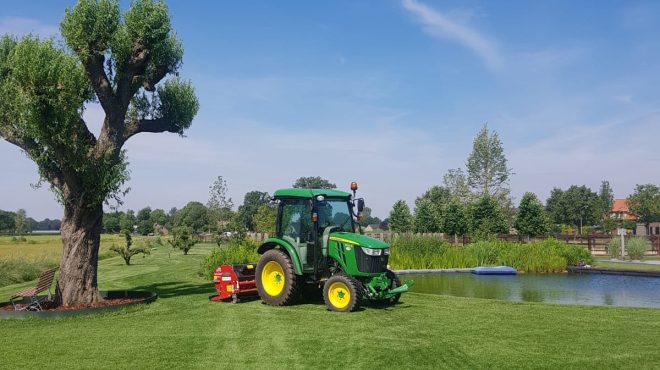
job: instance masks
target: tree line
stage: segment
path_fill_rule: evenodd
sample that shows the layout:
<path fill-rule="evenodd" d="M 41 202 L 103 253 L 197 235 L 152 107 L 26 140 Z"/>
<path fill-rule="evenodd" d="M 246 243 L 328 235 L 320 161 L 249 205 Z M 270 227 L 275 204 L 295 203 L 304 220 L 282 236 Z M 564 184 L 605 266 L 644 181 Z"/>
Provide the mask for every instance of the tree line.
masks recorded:
<path fill-rule="evenodd" d="M 61 226 L 61 220 L 57 219 L 52 220 L 48 218 L 37 222 L 33 217 L 28 217 L 26 212 L 24 209 L 20 209 L 15 212 L 10 211 L 0 210 L 0 234 L 10 234 L 21 235 L 26 233 L 30 233 L 34 231 L 59 231 Z"/>
<path fill-rule="evenodd" d="M 453 235 L 470 234 L 478 238 L 487 238 L 514 230 L 520 234 L 529 237 L 576 231 L 580 233 L 587 228 L 610 233 L 617 227 L 634 228 L 637 223 L 613 218 L 610 212 L 614 199 L 613 190 L 608 181 L 602 181 L 598 193 L 584 185 L 573 185 L 566 189 L 554 188 L 544 205 L 534 193 L 528 192 L 523 195 L 518 207 L 514 207 L 508 184 L 512 170 L 508 167 L 502 144 L 495 131 L 490 132 L 485 124 L 474 141 L 472 150 L 466 162 L 466 171 L 460 168 L 449 170 L 443 178 L 443 184 L 433 186 L 416 199 L 413 212 L 404 200 L 397 200 L 384 223 L 394 232 L 441 232 Z M 660 188 L 654 184 L 637 185 L 633 193 L 628 198 L 629 210 L 637 216 L 637 221 L 649 227 L 650 222 L 660 222 Z"/>

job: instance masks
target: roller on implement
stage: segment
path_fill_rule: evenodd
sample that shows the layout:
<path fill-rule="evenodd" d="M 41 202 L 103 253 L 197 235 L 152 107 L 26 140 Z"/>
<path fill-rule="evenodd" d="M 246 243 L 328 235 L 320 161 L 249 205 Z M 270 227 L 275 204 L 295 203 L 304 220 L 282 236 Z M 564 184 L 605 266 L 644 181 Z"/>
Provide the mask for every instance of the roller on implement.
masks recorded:
<path fill-rule="evenodd" d="M 240 299 L 257 295 L 257 291 L 255 277 L 256 263 L 250 264 L 221 265 L 214 270 L 214 278 L 213 282 L 218 294 L 209 298 L 212 301 L 222 301 L 231 300 L 232 303 L 237 303 Z"/>

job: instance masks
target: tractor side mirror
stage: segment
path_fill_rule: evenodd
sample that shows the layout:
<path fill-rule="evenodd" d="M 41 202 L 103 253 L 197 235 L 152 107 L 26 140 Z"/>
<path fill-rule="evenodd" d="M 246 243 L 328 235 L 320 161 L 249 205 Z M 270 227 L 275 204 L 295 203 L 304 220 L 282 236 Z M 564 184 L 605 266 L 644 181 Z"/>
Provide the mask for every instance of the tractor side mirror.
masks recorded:
<path fill-rule="evenodd" d="M 362 213 L 364 209 L 365 206 L 364 199 L 362 198 L 358 199 L 357 200 L 357 207 L 358 213 Z"/>

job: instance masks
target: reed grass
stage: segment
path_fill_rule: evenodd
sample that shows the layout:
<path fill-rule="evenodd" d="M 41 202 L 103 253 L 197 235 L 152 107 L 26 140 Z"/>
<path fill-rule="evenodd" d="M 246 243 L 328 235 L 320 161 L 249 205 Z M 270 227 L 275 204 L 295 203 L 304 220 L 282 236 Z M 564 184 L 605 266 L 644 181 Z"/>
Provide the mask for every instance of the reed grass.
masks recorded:
<path fill-rule="evenodd" d="M 468 268 L 482 266 L 508 265 L 521 271 L 543 273 L 564 271 L 568 266 L 577 264 L 581 261 L 588 263 L 592 262 L 591 254 L 586 249 L 551 239 L 523 244 L 496 240 L 492 241 L 480 241 L 464 246 L 455 246 L 433 237 L 414 235 L 405 235 L 391 240 L 391 253 L 389 263 L 393 269 L 429 269 L 452 268 Z"/>

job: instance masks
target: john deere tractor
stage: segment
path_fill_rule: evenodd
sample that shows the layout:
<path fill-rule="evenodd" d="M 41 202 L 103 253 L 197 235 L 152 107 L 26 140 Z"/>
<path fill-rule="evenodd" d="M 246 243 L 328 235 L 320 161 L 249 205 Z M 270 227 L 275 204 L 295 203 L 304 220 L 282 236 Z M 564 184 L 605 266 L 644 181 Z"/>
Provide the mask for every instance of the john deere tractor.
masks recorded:
<path fill-rule="evenodd" d="M 264 302 L 271 305 L 288 305 L 301 295 L 303 285 L 322 287 L 324 300 L 330 310 L 344 312 L 354 311 L 363 300 L 372 300 L 382 304 L 395 304 L 399 299 L 401 294 L 407 291 L 413 282 L 402 284 L 396 274 L 388 268 L 389 245 L 382 241 L 356 233 L 357 220 L 361 217 L 364 206 L 364 199 L 355 199 L 356 183 L 351 183 L 352 194 L 338 190 L 322 189 L 280 189 L 273 194 L 278 206 L 275 237 L 267 239 L 258 249 L 260 256 L 256 271 L 256 284 L 259 295 Z"/>

